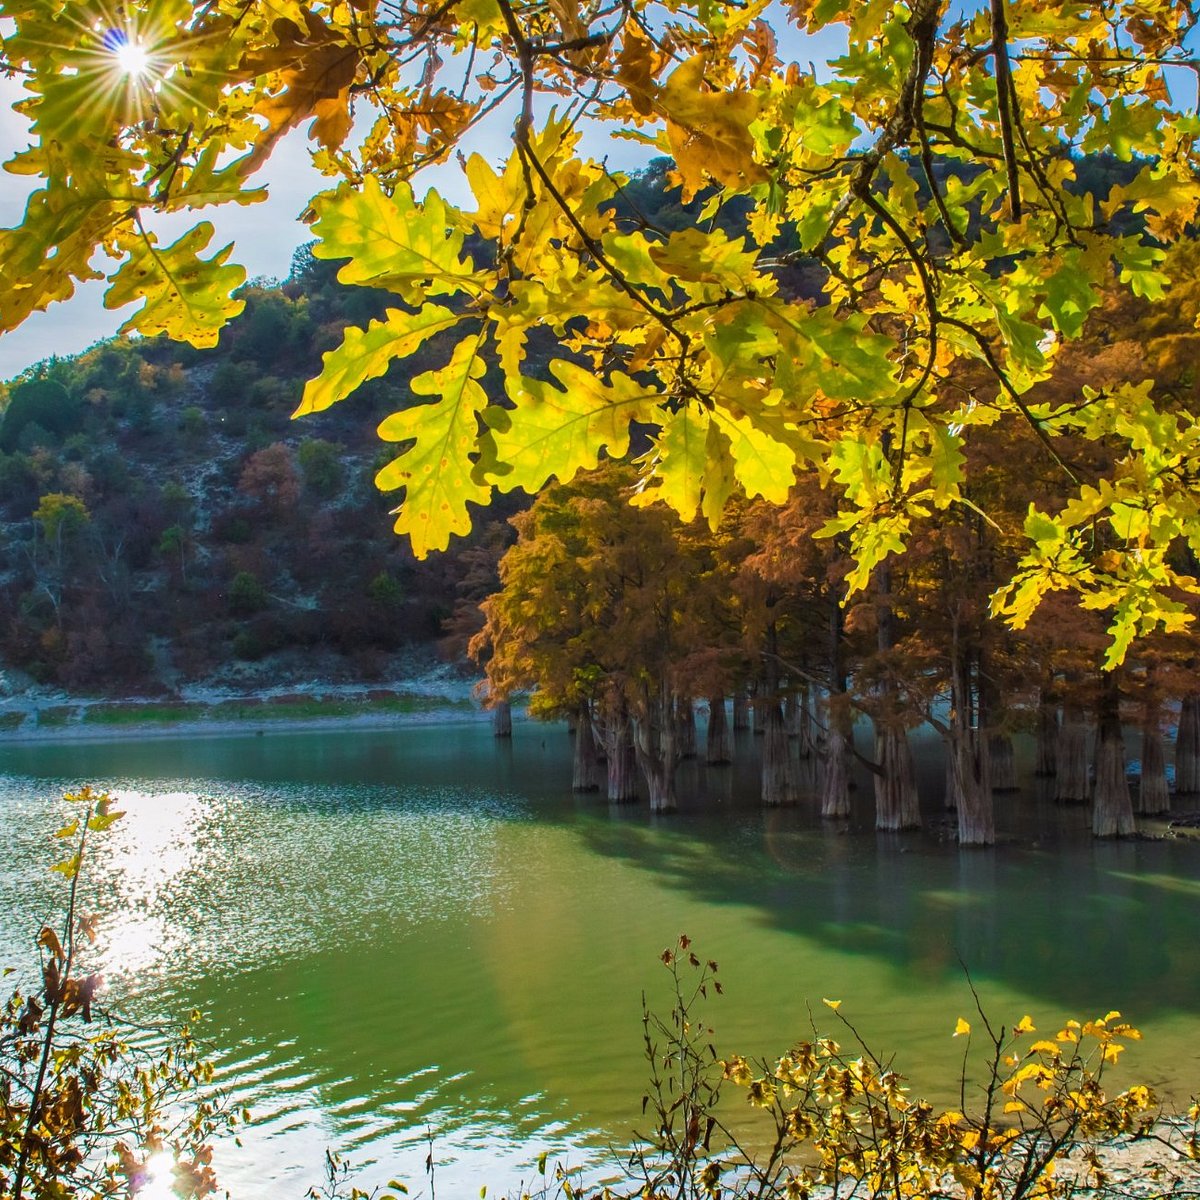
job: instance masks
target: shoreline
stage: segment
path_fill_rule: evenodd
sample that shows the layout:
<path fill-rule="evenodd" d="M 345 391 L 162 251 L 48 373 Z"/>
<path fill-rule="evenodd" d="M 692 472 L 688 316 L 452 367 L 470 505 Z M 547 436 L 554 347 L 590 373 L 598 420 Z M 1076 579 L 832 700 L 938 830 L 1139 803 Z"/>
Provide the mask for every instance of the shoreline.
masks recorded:
<path fill-rule="evenodd" d="M 372 687 L 311 683 L 246 693 L 207 689 L 168 698 L 133 697 L 117 700 L 38 693 L 9 697 L 7 703 L 0 701 L 0 746 L 201 737 L 254 736 L 305 731 L 366 730 L 432 724 L 482 722 L 489 716 L 473 695 L 473 682 L 458 680 L 404 681 Z"/>
<path fill-rule="evenodd" d="M 485 721 L 489 714 L 448 705 L 444 708 L 412 714 L 370 713 L 348 716 L 274 716 L 257 721 L 249 718 L 227 719 L 198 717 L 173 721 L 132 722 L 113 725 L 78 723 L 0 731 L 0 748 L 51 743 L 117 742 L 202 737 L 262 737 L 272 734 L 293 734 L 303 732 L 357 732 L 426 725 L 459 723 L 472 724 Z"/>

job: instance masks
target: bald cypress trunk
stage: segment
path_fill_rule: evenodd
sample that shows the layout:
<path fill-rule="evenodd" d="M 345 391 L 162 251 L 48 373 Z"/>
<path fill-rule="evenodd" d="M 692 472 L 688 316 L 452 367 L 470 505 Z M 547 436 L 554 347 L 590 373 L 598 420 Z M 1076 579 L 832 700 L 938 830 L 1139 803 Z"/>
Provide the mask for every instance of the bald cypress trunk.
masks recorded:
<path fill-rule="evenodd" d="M 676 707 L 677 752 L 680 759 L 695 758 L 697 751 L 697 738 L 693 700 L 689 697 L 678 699 Z"/>
<path fill-rule="evenodd" d="M 814 721 L 811 687 L 806 686 L 801 689 L 798 707 L 798 756 L 803 761 L 815 758 L 817 733 Z"/>
<path fill-rule="evenodd" d="M 1190 693 L 1182 699 L 1175 744 L 1175 790 L 1177 796 L 1191 799 L 1200 794 L 1200 694 Z"/>
<path fill-rule="evenodd" d="M 1019 788 L 1016 775 L 1014 750 L 1011 737 L 1002 733 L 993 733 L 989 738 L 989 749 L 992 791 L 1014 791 Z"/>
<path fill-rule="evenodd" d="M 1036 731 L 1035 774 L 1040 777 L 1052 777 L 1056 774 L 1057 746 L 1059 735 L 1058 705 L 1048 697 L 1044 688 L 1039 698 L 1036 717 Z"/>
<path fill-rule="evenodd" d="M 878 569 L 876 575 L 878 591 L 877 645 L 883 670 L 878 691 L 878 704 L 881 714 L 875 721 L 875 758 L 874 781 L 877 829 L 891 831 L 920 827 L 920 818 L 914 764 L 900 712 L 900 705 L 893 673 L 892 653 L 895 647 L 895 615 L 892 601 L 890 564 L 885 561 Z"/>
<path fill-rule="evenodd" d="M 955 740 L 952 757 L 958 812 L 958 838 L 961 846 L 987 846 L 995 843 L 994 810 L 992 801 L 987 741 L 975 729 L 964 729 Z"/>
<path fill-rule="evenodd" d="M 799 713 L 799 729 L 796 768 L 796 790 L 798 795 L 818 792 L 820 779 L 819 746 L 819 732 L 813 710 L 813 700 L 811 688 L 805 685 L 800 694 Z"/>
<path fill-rule="evenodd" d="M 749 700 L 745 692 L 739 691 L 734 693 L 732 704 L 732 726 L 735 733 L 748 730 L 750 726 L 750 711 Z"/>
<path fill-rule="evenodd" d="M 492 711 L 492 726 L 493 736 L 498 739 L 511 738 L 512 734 L 512 722 L 511 705 L 508 700 L 500 700 L 494 705 Z"/>
<path fill-rule="evenodd" d="M 895 726 L 877 726 L 875 740 L 877 770 L 874 775 L 877 829 L 891 831 L 919 828 L 921 823 L 913 758 L 907 735 L 903 728 Z"/>
<path fill-rule="evenodd" d="M 850 815 L 848 738 L 839 725 L 831 721 L 822 745 L 819 794 L 820 804 L 820 815 L 825 818 L 842 818 Z"/>
<path fill-rule="evenodd" d="M 606 777 L 608 799 L 610 803 L 623 804 L 636 802 L 638 798 L 636 762 L 630 728 L 626 726 L 613 731 L 606 757 L 607 768 Z"/>
<path fill-rule="evenodd" d="M 1144 713 L 1141 734 L 1141 766 L 1136 811 L 1142 814 L 1159 814 L 1168 812 L 1170 807 L 1170 797 L 1166 772 L 1165 740 L 1162 733 L 1157 705 L 1148 704 Z"/>
<path fill-rule="evenodd" d="M 789 739 L 798 739 L 800 732 L 800 709 L 797 692 L 789 687 L 785 695 L 783 715 L 786 734 Z"/>
<path fill-rule="evenodd" d="M 764 738 L 761 762 L 760 796 L 763 804 L 772 807 L 793 803 L 795 799 L 794 782 L 784 705 L 780 698 L 780 680 L 777 665 L 778 642 L 776 624 L 772 621 L 767 625 L 766 636 L 767 660 L 756 706 L 756 730 L 761 727 Z"/>
<path fill-rule="evenodd" d="M 943 740 L 945 783 L 943 806 L 948 811 L 957 812 L 959 806 L 958 797 L 957 770 L 954 760 L 955 751 L 952 736 L 944 733 Z"/>
<path fill-rule="evenodd" d="M 637 766 L 632 738 L 631 723 L 627 706 L 623 697 L 611 697 L 605 706 L 604 741 L 607 766 L 606 778 L 608 799 L 610 803 L 622 804 L 637 801 Z"/>
<path fill-rule="evenodd" d="M 1056 759 L 1057 764 L 1055 798 L 1060 804 L 1085 804 L 1090 796 L 1087 754 L 1087 731 L 1082 714 L 1077 706 L 1068 704 L 1064 710 L 1064 717 L 1057 744 Z"/>
<path fill-rule="evenodd" d="M 965 846 L 983 846 L 995 844 L 995 832 L 987 730 L 975 726 L 975 717 L 983 718 L 975 706 L 971 649 L 960 645 L 957 627 L 954 631 L 951 658 L 951 706 L 949 747 L 953 789 L 957 807 L 959 844 Z"/>
<path fill-rule="evenodd" d="M 708 702 L 709 714 L 706 741 L 706 762 L 710 765 L 722 765 L 732 762 L 732 740 L 726 712 L 725 699 L 723 695 L 713 695 Z"/>
<path fill-rule="evenodd" d="M 789 744 L 783 710 L 778 700 L 763 705 L 764 744 L 762 756 L 761 797 L 763 804 L 769 806 L 779 806 L 793 803 L 795 799 L 794 785 Z"/>
<path fill-rule="evenodd" d="M 1093 834 L 1099 838 L 1132 836 L 1136 827 L 1126 773 L 1124 747 L 1120 717 L 1118 682 L 1115 672 L 1107 672 L 1103 678 L 1100 704 L 1096 756 L 1096 775 L 1093 802 Z"/>
<path fill-rule="evenodd" d="M 597 749 L 589 703 L 585 701 L 580 704 L 575 717 L 575 737 L 573 757 L 573 790 L 577 792 L 588 792 L 600 790 L 600 771 L 597 756 Z"/>
<path fill-rule="evenodd" d="M 849 816 L 851 811 L 849 792 L 850 784 L 849 754 L 852 731 L 846 699 L 846 679 L 842 653 L 842 616 L 840 607 L 835 600 L 830 609 L 830 690 L 827 698 L 825 734 L 821 748 L 819 800 L 821 817 L 838 818 Z"/>
<path fill-rule="evenodd" d="M 665 684 L 660 684 L 658 695 L 650 696 L 648 687 L 643 689 L 640 715 L 633 722 L 634 744 L 637 762 L 648 789 L 651 812 L 662 813 L 673 812 L 678 808 L 675 787 L 675 773 L 678 757 L 676 704 Z"/>

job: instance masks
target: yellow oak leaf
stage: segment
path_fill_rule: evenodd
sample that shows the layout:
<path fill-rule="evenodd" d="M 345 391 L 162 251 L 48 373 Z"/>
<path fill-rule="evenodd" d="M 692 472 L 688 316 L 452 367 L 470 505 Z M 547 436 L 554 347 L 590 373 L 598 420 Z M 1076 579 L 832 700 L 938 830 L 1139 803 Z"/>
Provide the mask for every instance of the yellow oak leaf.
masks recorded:
<path fill-rule="evenodd" d="M 754 140 L 748 128 L 759 114 L 759 100 L 747 91 L 709 90 L 704 81 L 706 61 L 703 55 L 694 55 L 673 72 L 660 92 L 657 105 L 667 119 L 667 134 L 682 182 L 685 202 L 711 178 L 728 186 L 740 188 L 768 179 L 767 172 L 754 158 Z"/>
<path fill-rule="evenodd" d="M 232 242 L 207 260 L 199 257 L 215 231 L 209 222 L 201 222 L 168 247 L 159 248 L 152 233 L 131 241 L 130 256 L 123 266 L 109 278 L 110 286 L 104 297 L 105 308 L 115 309 L 141 299 L 142 307 L 122 325 L 121 332 L 136 331 L 146 337 L 162 333 L 202 349 L 216 344 L 221 327 L 244 308 L 246 302 L 231 295 L 246 280 L 244 267 L 225 263 L 233 248 Z"/>
<path fill-rule="evenodd" d="M 347 328 L 342 344 L 323 355 L 321 374 L 306 383 L 301 403 L 292 415 L 297 417 L 324 410 L 349 395 L 365 382 L 383 375 L 394 360 L 412 355 L 428 338 L 452 328 L 462 317 L 439 305 L 428 304 L 411 313 L 396 309 L 387 310 L 384 321 L 371 321 L 365 331 L 355 327 Z"/>

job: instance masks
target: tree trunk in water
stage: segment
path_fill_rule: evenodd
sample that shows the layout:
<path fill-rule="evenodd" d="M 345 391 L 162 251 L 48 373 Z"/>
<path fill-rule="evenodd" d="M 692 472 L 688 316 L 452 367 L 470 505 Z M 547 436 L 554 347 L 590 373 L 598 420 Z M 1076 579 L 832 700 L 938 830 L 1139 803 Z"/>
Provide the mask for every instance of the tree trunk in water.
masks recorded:
<path fill-rule="evenodd" d="M 769 708 L 775 702 L 772 688 L 770 694 L 765 694 L 765 690 L 761 682 L 756 687 L 750 706 L 751 731 L 754 737 L 764 736 L 766 729 L 766 715 Z"/>
<path fill-rule="evenodd" d="M 706 762 L 710 765 L 722 765 L 732 762 L 732 740 L 726 713 L 724 696 L 717 695 L 710 697 L 708 704 L 709 713 L 706 742 Z"/>
<path fill-rule="evenodd" d="M 994 814 L 987 729 L 975 727 L 974 715 L 983 718 L 974 702 L 976 692 L 972 685 L 973 664 L 978 669 L 978 652 L 960 645 L 957 627 L 954 632 L 951 665 L 951 708 L 948 746 L 952 776 L 952 790 L 956 801 L 959 843 L 963 846 L 987 846 L 995 843 Z"/>
<path fill-rule="evenodd" d="M 831 722 L 827 731 L 821 753 L 820 806 L 820 816 L 827 818 L 842 818 L 850 815 L 848 745 L 848 739 L 841 729 Z"/>
<path fill-rule="evenodd" d="M 645 696 L 642 706 L 642 716 L 633 722 L 634 740 L 637 762 L 648 788 L 651 811 L 659 813 L 675 812 L 677 805 L 675 786 L 675 770 L 678 759 L 676 732 L 678 716 L 674 699 L 665 687 L 661 687 L 657 697 Z"/>
<path fill-rule="evenodd" d="M 649 794 L 650 811 L 654 813 L 674 813 L 678 807 L 674 786 L 674 770 L 660 761 L 655 761 L 648 767 L 643 763 L 643 776 L 646 780 Z"/>
<path fill-rule="evenodd" d="M 1177 797 L 1193 797 L 1200 793 L 1200 694 L 1192 693 L 1182 699 L 1175 745 L 1175 789 Z"/>
<path fill-rule="evenodd" d="M 494 705 L 492 712 L 492 724 L 493 736 L 498 739 L 511 738 L 512 734 L 512 724 L 511 705 L 508 700 L 501 700 Z"/>
<path fill-rule="evenodd" d="M 812 753 L 805 757 L 801 757 L 793 763 L 794 781 L 794 790 L 797 796 L 815 794 L 820 788 L 820 761 L 816 753 Z"/>
<path fill-rule="evenodd" d="M 761 797 L 764 806 L 778 806 L 793 803 L 795 798 L 790 750 L 784 713 L 778 700 L 763 703 L 764 742 L 762 756 Z"/>
<path fill-rule="evenodd" d="M 1165 741 L 1162 734 L 1157 709 L 1145 712 L 1143 719 L 1141 753 L 1141 768 L 1136 812 L 1144 814 L 1157 814 L 1169 812 L 1170 798 L 1166 772 Z"/>
<path fill-rule="evenodd" d="M 800 707 L 800 729 L 798 747 L 798 767 L 796 781 L 798 793 L 811 794 L 819 791 L 820 781 L 820 760 L 819 753 L 820 735 L 813 709 L 814 700 L 811 688 L 806 685 L 801 692 Z"/>
<path fill-rule="evenodd" d="M 952 811 L 956 813 L 959 807 L 957 776 L 957 771 L 954 759 L 955 752 L 952 738 L 944 736 L 943 740 L 945 777 L 944 808 L 948 811 Z"/>
<path fill-rule="evenodd" d="M 1018 788 L 1012 739 L 1006 734 L 996 734 L 990 735 L 989 744 L 991 783 L 993 791 L 1014 791 Z"/>
<path fill-rule="evenodd" d="M 600 790 L 600 772 L 597 757 L 596 742 L 588 702 L 583 702 L 575 715 L 575 740 L 573 758 L 573 790 L 577 792 L 588 792 Z"/>
<path fill-rule="evenodd" d="M 800 737 L 800 710 L 797 693 L 790 689 L 786 692 L 783 715 L 786 734 L 789 739 Z"/>
<path fill-rule="evenodd" d="M 749 709 L 749 699 L 744 693 L 734 693 L 732 704 L 732 728 L 735 733 L 748 730 L 750 726 Z"/>
<path fill-rule="evenodd" d="M 1057 705 L 1046 699 L 1044 692 L 1038 703 L 1036 722 L 1036 745 L 1035 774 L 1039 777 L 1053 777 L 1056 773 L 1056 756 L 1057 744 L 1060 736 Z"/>
<path fill-rule="evenodd" d="M 677 702 L 676 715 L 676 733 L 679 758 L 695 758 L 697 753 L 697 741 L 694 706 L 691 698 L 682 698 Z"/>
<path fill-rule="evenodd" d="M 1098 839 L 1129 836 L 1137 831 L 1126 774 L 1124 746 L 1120 719 L 1118 681 L 1114 672 L 1104 675 L 1100 707 L 1096 754 L 1096 775 L 1093 802 L 1093 833 Z"/>
<path fill-rule="evenodd" d="M 1057 764 L 1055 798 L 1060 803 L 1071 804 L 1086 803 L 1090 795 L 1087 755 L 1087 730 L 1078 708 L 1066 707 L 1059 734 L 1056 755 Z"/>
<path fill-rule="evenodd" d="M 604 734 L 607 769 L 607 796 L 610 803 L 622 804 L 637 801 L 637 766 L 631 734 L 629 714 L 622 699 L 607 706 L 605 715 Z"/>
<path fill-rule="evenodd" d="M 801 760 L 811 759 L 815 756 L 816 742 L 816 731 L 813 718 L 811 690 L 807 686 L 802 689 L 799 700 L 798 725 L 798 753 Z"/>
<path fill-rule="evenodd" d="M 836 599 L 832 597 L 829 608 L 828 648 L 829 662 L 829 686 L 825 707 L 825 733 L 820 750 L 820 816 L 828 818 L 845 818 L 851 813 L 849 793 L 851 784 L 849 765 L 850 746 L 853 730 L 846 697 L 847 680 L 842 647 L 843 627 L 841 608 Z"/>
<path fill-rule="evenodd" d="M 627 728 L 614 734 L 607 755 L 607 769 L 606 774 L 608 799 L 610 803 L 622 804 L 636 802 L 638 798 L 636 761 L 630 732 Z"/>
<path fill-rule="evenodd" d="M 889 667 L 896 639 L 890 562 L 885 561 L 877 571 L 878 598 L 877 647 L 885 669 L 877 689 L 880 714 L 875 720 L 875 760 L 874 783 L 877 830 L 890 831 L 920 827 L 920 817 L 914 765 L 906 731 L 903 725 L 896 681 Z"/>
<path fill-rule="evenodd" d="M 966 729 L 955 740 L 953 758 L 958 809 L 958 835 L 960 846 L 986 846 L 995 844 L 994 811 L 992 798 L 987 738 L 977 730 Z"/>
<path fill-rule="evenodd" d="M 880 769 L 874 776 L 876 808 L 876 829 L 890 831 L 919 828 L 921 824 L 914 763 L 908 738 L 904 729 L 890 726 L 876 729 L 875 745 L 876 759 Z"/>

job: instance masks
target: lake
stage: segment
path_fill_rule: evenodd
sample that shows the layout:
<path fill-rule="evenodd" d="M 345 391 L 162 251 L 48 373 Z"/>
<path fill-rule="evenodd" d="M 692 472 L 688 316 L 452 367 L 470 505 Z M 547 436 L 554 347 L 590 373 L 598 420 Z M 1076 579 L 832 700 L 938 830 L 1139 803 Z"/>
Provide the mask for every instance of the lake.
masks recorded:
<path fill-rule="evenodd" d="M 570 793 L 570 739 L 560 727 L 518 724 L 512 743 L 494 741 L 486 724 L 466 722 L 379 730 L 0 746 L 0 965 L 31 964 L 38 923 L 62 911 L 47 836 L 62 823 L 61 792 L 85 781 L 117 791 L 129 816 L 99 841 L 86 878 L 84 907 L 100 913 L 101 963 L 123 1008 L 141 1018 L 202 1008 L 222 1081 L 253 1110 L 254 1123 L 217 1154 L 221 1181 L 236 1196 L 300 1196 L 319 1179 L 327 1145 L 361 1166 L 360 1187 L 404 1177 L 418 1191 L 431 1137 L 439 1189 L 499 1192 L 530 1176 L 542 1149 L 582 1162 L 638 1124 L 645 1073 L 641 1059 L 641 995 L 666 1012 L 668 977 L 657 955 L 686 931 L 702 956 L 718 959 L 726 992 L 706 1009 L 722 1052 L 777 1053 L 810 1031 L 809 1007 L 825 1032 L 837 1028 L 821 997 L 834 997 L 877 1050 L 898 1050 L 897 1067 L 933 1098 L 950 1103 L 964 1046 L 951 1036 L 957 1016 L 974 1016 L 961 961 L 966 963 L 993 1020 L 1012 1022 L 1029 1012 L 1039 1028 L 1120 1008 L 1147 1036 L 1127 1052 L 1128 1073 L 1182 1101 L 1200 1085 L 1199 841 L 1092 842 L 1085 810 L 1061 809 L 1029 792 L 997 799 L 1002 846 L 964 852 L 930 834 L 875 835 L 865 779 L 852 822 L 823 827 L 810 804 L 765 813 L 758 805 L 752 739 L 740 734 L 738 767 L 681 769 L 681 812 L 665 818 Z M 924 755 L 922 787 L 940 818 L 940 762 Z"/>

